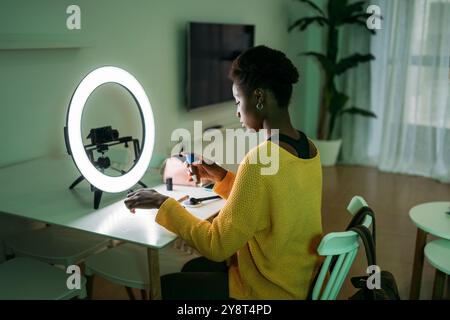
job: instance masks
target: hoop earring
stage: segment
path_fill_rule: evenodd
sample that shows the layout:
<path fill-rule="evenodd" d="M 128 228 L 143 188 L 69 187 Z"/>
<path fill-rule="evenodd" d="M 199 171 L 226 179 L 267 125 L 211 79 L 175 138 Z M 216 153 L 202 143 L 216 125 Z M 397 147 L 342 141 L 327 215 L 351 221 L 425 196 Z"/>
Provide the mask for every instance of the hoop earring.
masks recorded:
<path fill-rule="evenodd" d="M 262 103 L 257 103 L 256 106 L 257 110 L 261 111 L 263 108 L 264 107 Z"/>

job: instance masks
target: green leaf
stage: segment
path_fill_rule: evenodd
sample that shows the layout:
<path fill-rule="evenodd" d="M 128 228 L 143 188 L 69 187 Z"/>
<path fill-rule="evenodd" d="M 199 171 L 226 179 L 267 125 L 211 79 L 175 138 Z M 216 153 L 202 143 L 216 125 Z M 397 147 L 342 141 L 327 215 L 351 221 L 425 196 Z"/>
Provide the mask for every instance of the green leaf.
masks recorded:
<path fill-rule="evenodd" d="M 343 9 L 342 18 L 346 18 L 351 16 L 355 13 L 360 13 L 364 12 L 364 9 L 365 1 L 360 1 L 348 5 Z"/>
<path fill-rule="evenodd" d="M 350 16 L 345 19 L 359 19 L 368 20 L 366 19 L 370 17 L 374 15 L 372 13 L 362 12 L 363 13 L 358 13 Z M 382 16 L 375 15 L 375 16 L 380 17 Z"/>
<path fill-rule="evenodd" d="M 307 17 L 296 20 L 293 24 L 289 26 L 288 30 L 289 32 L 296 28 L 298 28 L 302 31 L 306 29 L 310 24 L 316 23 L 322 26 L 326 24 L 328 24 L 328 20 L 326 18 L 318 16 L 313 16 L 315 17 Z"/>
<path fill-rule="evenodd" d="M 349 4 L 344 0 L 345 4 L 338 0 L 336 1 L 330 0 L 330 2 L 335 2 L 340 4 L 332 6 L 333 10 L 330 14 L 330 18 L 336 26 L 344 24 L 359 19 L 368 20 L 366 19 L 372 15 L 365 12 L 364 7 L 366 1 L 361 1 Z"/>
<path fill-rule="evenodd" d="M 334 66 L 333 62 L 328 59 L 324 54 L 313 52 L 304 52 L 306 53 L 302 53 L 299 55 L 311 56 L 315 57 L 320 63 L 325 72 L 329 74 L 333 72 L 334 68 Z"/>
<path fill-rule="evenodd" d="M 365 20 L 364 20 L 349 18 L 348 17 L 345 21 L 346 24 L 355 24 L 363 26 L 365 30 L 366 30 L 372 34 L 376 34 L 376 31 L 373 29 L 371 29 L 367 28 L 366 18 Z"/>
<path fill-rule="evenodd" d="M 309 5 L 311 7 L 319 13 L 324 17 L 325 17 L 325 14 L 322 9 L 321 9 L 314 3 L 310 0 L 298 0 L 296 1 L 302 2 Z"/>
<path fill-rule="evenodd" d="M 327 8 L 328 12 L 328 16 L 331 25 L 336 25 L 339 21 L 340 19 L 344 17 L 344 15 L 347 5 L 348 1 L 346 0 L 336 0 L 338 1 L 329 0 L 328 3 Z"/>
<path fill-rule="evenodd" d="M 339 24 L 353 23 L 356 21 L 365 21 L 373 15 L 369 13 L 360 13 L 358 14 L 352 15 L 341 19 Z"/>
<path fill-rule="evenodd" d="M 367 117 L 377 118 L 376 114 L 375 114 L 371 111 L 358 108 L 354 106 L 350 107 L 352 108 L 348 108 L 341 111 L 340 114 L 341 115 L 346 113 L 354 115 L 359 115 Z"/>
<path fill-rule="evenodd" d="M 349 99 L 349 98 L 346 94 L 339 92 L 335 92 L 331 98 L 329 108 L 330 113 L 335 116 L 336 115 L 341 112 L 345 105 Z"/>
<path fill-rule="evenodd" d="M 355 67 L 360 63 L 369 62 L 367 61 L 373 60 L 376 58 L 371 54 L 366 54 L 362 55 L 358 53 L 357 53 L 342 59 L 337 63 L 335 70 L 335 72 L 337 75 L 341 74 L 347 70 Z"/>

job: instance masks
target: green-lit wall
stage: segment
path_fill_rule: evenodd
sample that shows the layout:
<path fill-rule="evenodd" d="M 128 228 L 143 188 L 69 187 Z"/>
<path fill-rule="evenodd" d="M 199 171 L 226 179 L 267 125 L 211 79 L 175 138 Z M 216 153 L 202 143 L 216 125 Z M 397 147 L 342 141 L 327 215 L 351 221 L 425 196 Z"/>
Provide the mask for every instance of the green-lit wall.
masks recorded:
<path fill-rule="evenodd" d="M 156 153 L 166 153 L 170 148 L 170 135 L 173 129 L 181 127 L 191 128 L 193 120 L 203 120 L 205 125 L 228 125 L 235 122 L 235 108 L 232 102 L 188 112 L 185 107 L 184 91 L 185 81 L 185 25 L 190 21 L 255 24 L 256 28 L 255 44 L 263 44 L 285 51 L 295 62 L 300 69 L 301 83 L 295 86 L 291 109 L 294 124 L 309 134 L 315 133 L 320 75 L 317 66 L 312 62 L 297 57 L 297 52 L 320 48 L 321 38 L 320 31 L 314 29 L 304 33 L 295 32 L 288 34 L 287 27 L 294 19 L 309 13 L 303 5 L 287 0 L 137 0 L 125 1 L 113 0 L 79 1 L 57 0 L 0 0 L 0 167 L 5 165 L 45 155 L 64 153 L 63 130 L 68 103 L 77 84 L 90 70 L 103 65 L 115 65 L 128 70 L 142 83 L 152 103 L 156 122 Z M 87 116 L 89 125 L 98 125 L 118 122 L 117 126 L 125 125 L 127 132 L 139 132 L 134 109 L 128 105 L 129 97 L 119 88 L 105 88 L 102 94 L 94 95 L 89 102 Z M 80 5 L 82 30 L 72 31 L 66 29 L 66 7 L 71 4 Z M 2 41 L 11 41 L 11 37 L 15 38 L 30 49 L 2 49 Z M 67 42 L 77 48 L 45 48 L 53 46 L 59 35 L 64 35 Z"/>
<path fill-rule="evenodd" d="M 300 80 L 293 93 L 293 97 L 290 111 L 294 124 L 308 135 L 312 137 L 316 137 L 317 123 L 320 99 L 320 94 L 322 73 L 318 64 L 312 57 L 299 56 L 299 53 L 311 51 L 323 52 L 324 48 L 324 34 L 325 28 L 316 25 L 312 25 L 307 29 L 301 32 L 297 29 L 289 33 L 289 42 L 288 51 L 289 55 L 293 60 L 300 72 Z M 318 14 L 307 6 L 297 1 L 289 1 L 289 25 L 300 18 L 308 16 L 315 16 Z M 313 2 L 323 9 L 325 0 L 314 0 Z"/>

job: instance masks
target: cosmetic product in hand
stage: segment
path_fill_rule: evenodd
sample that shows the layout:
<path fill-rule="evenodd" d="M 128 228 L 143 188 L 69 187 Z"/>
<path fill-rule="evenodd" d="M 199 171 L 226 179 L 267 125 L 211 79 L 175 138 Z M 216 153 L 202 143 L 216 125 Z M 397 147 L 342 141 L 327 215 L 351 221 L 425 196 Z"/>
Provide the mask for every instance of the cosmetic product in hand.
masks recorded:
<path fill-rule="evenodd" d="M 190 153 L 186 155 L 186 164 L 187 162 L 190 166 L 195 160 L 195 155 L 194 153 Z M 196 185 L 197 184 L 199 183 L 198 175 L 197 177 L 195 170 L 196 171 L 191 165 L 189 169 L 192 175 L 192 178 Z"/>

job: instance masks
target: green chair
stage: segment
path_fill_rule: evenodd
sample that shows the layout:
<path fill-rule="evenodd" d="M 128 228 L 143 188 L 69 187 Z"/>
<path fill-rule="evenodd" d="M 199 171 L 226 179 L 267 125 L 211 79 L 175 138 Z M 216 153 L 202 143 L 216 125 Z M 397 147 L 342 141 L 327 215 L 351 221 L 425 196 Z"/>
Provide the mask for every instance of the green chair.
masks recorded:
<path fill-rule="evenodd" d="M 316 281 L 313 288 L 312 295 L 312 300 L 335 300 L 339 293 L 344 281 L 347 276 L 357 254 L 360 244 L 358 234 L 353 231 L 346 231 L 344 232 L 333 232 L 328 234 L 323 237 L 319 245 L 318 250 L 319 255 L 326 257 L 321 267 Z M 346 209 L 353 215 L 357 213 L 362 207 L 367 206 L 366 200 L 359 196 L 354 196 Z M 369 228 L 372 222 L 372 218 L 367 215 L 362 224 Z M 334 266 L 330 271 L 334 255 L 338 257 Z"/>
<path fill-rule="evenodd" d="M 21 257 L 12 259 L 0 264 L 0 300 L 66 300 L 75 298 L 86 299 L 86 279 L 80 275 L 80 289 L 69 289 L 67 285 L 67 281 L 70 275 L 63 270 L 40 261 L 28 258 Z"/>
<path fill-rule="evenodd" d="M 7 238 L 3 240 L 6 250 L 7 256 L 12 257 L 30 257 L 50 264 L 61 265 L 66 267 L 80 263 L 88 256 L 106 249 L 111 243 L 110 239 L 100 236 L 90 234 L 86 232 L 79 231 L 57 226 L 49 226 L 44 228 L 27 231 Z"/>
<path fill-rule="evenodd" d="M 93 255 L 89 256 L 86 260 L 86 264 L 85 274 L 88 280 L 88 296 L 92 299 L 93 281 L 93 277 L 98 276 L 108 281 L 119 285 L 124 286 L 130 299 L 134 301 L 135 297 L 132 289 L 139 289 L 144 300 L 147 296 L 145 292 L 149 290 L 147 251 L 145 247 L 130 243 L 125 243 Z M 188 261 L 198 256 L 197 254 L 177 249 L 175 246 L 169 245 L 158 251 L 159 256 L 160 272 L 160 276 L 171 273 L 180 272 L 183 265 Z"/>
<path fill-rule="evenodd" d="M 432 299 L 443 299 L 445 283 L 446 278 L 450 275 L 450 240 L 440 239 L 429 242 L 425 247 L 424 253 L 427 260 L 436 270 L 434 282 L 433 289 Z"/>

